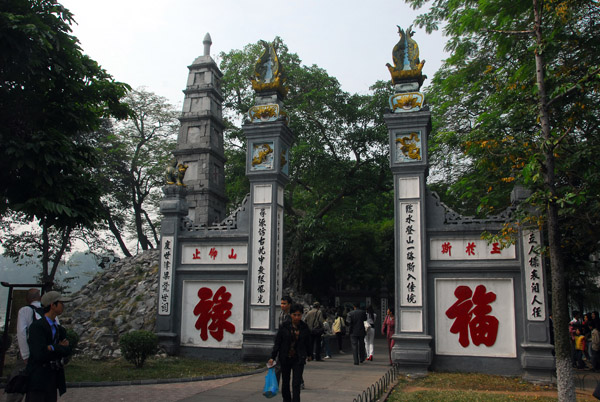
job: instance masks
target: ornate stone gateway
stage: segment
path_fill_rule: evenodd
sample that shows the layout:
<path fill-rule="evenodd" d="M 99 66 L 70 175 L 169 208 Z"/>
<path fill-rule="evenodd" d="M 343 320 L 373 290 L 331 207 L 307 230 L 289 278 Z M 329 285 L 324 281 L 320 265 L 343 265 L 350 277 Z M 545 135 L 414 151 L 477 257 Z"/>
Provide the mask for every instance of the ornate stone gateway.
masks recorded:
<path fill-rule="evenodd" d="M 223 132 L 220 83 L 222 74 L 209 54 L 212 39 L 206 34 L 204 55 L 197 58 L 191 66 L 186 90 L 176 157 L 167 175 L 171 184 L 164 187 L 165 197 L 160 206 L 163 214 L 157 330 L 161 343 L 169 352 L 223 359 L 267 359 L 273 343 L 282 288 L 283 189 L 288 180 L 288 151 L 293 141 L 282 102 L 285 92 L 285 77 L 273 45 L 264 42 L 265 52 L 257 62 L 252 84 L 256 91 L 256 105 L 249 110 L 249 123 L 243 126 L 246 135 L 248 152 L 246 173 L 250 181 L 251 193 L 231 216 L 221 219 L 225 210 Z M 188 171 L 183 180 L 174 181 L 172 172 L 175 166 L 188 166 Z"/>
<path fill-rule="evenodd" d="M 544 271 L 540 254 L 541 234 L 537 228 L 522 228 L 516 243 L 504 248 L 481 239 L 482 232 L 498 232 L 509 217 L 511 208 L 504 215 L 482 220 L 471 219 L 460 216 L 441 203 L 437 195 L 428 191 L 425 185 L 428 171 L 427 138 L 431 128 L 430 112 L 423 104 L 424 96 L 419 91 L 424 79 L 417 43 L 412 38 L 412 25 L 404 32 L 399 26 L 400 40 L 393 50 L 394 66 L 388 65 L 396 93 L 390 97 L 390 112 L 384 116 L 389 132 L 391 168 L 393 173 L 395 193 L 395 279 L 396 331 L 392 359 L 408 372 L 423 373 L 430 368 L 455 371 L 476 371 L 500 374 L 522 375 L 528 379 L 550 381 L 554 365 L 549 337 Z M 521 198 L 517 189 L 513 194 L 514 206 Z"/>
<path fill-rule="evenodd" d="M 157 331 L 162 344 L 170 352 L 213 358 L 266 360 L 273 343 L 282 288 L 283 191 L 288 179 L 289 150 L 294 138 L 288 127 L 283 102 L 286 91 L 283 70 L 273 45 L 263 41 L 264 53 L 256 63 L 252 85 L 256 92 L 256 104 L 248 111 L 248 121 L 243 127 L 247 142 L 246 173 L 250 182 L 250 195 L 231 216 L 221 219 L 225 208 L 220 79 L 222 75 L 209 53 L 211 41 L 206 35 L 204 56 L 198 57 L 190 67 L 177 150 L 167 175 L 168 184 L 162 203 L 161 256 Z M 550 381 L 554 365 L 549 339 L 546 285 L 540 254 L 541 234 L 537 227 L 522 227 L 515 244 L 505 247 L 481 239 L 482 232 L 497 232 L 524 195 L 518 189 L 513 192 L 514 206 L 502 215 L 479 220 L 462 217 L 449 209 L 425 186 L 428 170 L 427 143 L 431 125 L 430 113 L 419 90 L 424 80 L 418 46 L 410 26 L 406 31 L 399 28 L 400 40 L 393 50 L 394 66 L 388 65 L 396 93 L 389 98 L 390 111 L 384 117 L 389 130 L 390 162 L 395 187 L 395 292 L 396 330 L 392 359 L 406 372 L 423 373 L 430 369 L 522 375 L 528 379 Z"/>

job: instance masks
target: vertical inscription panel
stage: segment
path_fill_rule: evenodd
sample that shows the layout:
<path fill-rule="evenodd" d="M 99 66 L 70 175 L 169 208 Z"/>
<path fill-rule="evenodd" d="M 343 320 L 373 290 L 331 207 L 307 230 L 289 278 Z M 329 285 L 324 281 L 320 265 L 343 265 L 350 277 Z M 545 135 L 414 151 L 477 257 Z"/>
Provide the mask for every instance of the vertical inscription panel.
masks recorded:
<path fill-rule="evenodd" d="M 251 273 L 252 277 L 251 290 L 251 305 L 269 305 L 271 285 L 270 275 L 271 275 L 271 221 L 271 206 L 254 207 L 253 222 L 252 229 L 254 232 L 252 238 L 252 250 Z"/>
<path fill-rule="evenodd" d="M 411 202 L 399 202 L 399 234 L 398 239 L 399 243 L 398 248 L 400 252 L 399 258 L 400 292 L 400 305 L 404 307 L 415 307 L 423 305 L 422 278 L 421 225 L 421 219 L 420 202 L 415 201 Z"/>

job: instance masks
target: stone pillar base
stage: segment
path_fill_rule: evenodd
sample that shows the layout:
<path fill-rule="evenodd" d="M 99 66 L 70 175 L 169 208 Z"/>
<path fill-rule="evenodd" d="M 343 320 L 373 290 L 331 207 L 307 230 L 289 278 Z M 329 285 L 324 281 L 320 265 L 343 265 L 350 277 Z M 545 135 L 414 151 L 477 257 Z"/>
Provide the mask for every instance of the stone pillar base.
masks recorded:
<path fill-rule="evenodd" d="M 166 332 L 157 332 L 159 346 L 164 348 L 166 352 L 169 356 L 175 356 L 179 354 L 179 349 L 178 334 L 174 333 Z"/>
<path fill-rule="evenodd" d="M 555 359 L 552 354 L 553 346 L 550 344 L 539 344 L 531 343 L 529 344 L 520 344 L 524 351 L 521 357 L 521 364 L 523 369 L 523 373 L 522 377 L 527 381 L 535 383 L 548 384 L 553 382 L 553 376 L 555 372 Z"/>
<path fill-rule="evenodd" d="M 272 331 L 266 331 L 248 330 L 243 332 L 242 356 L 244 361 L 252 361 L 267 362 L 270 358 L 271 352 L 274 344 L 276 332 Z"/>
<path fill-rule="evenodd" d="M 427 374 L 428 368 L 431 365 L 433 356 L 430 344 L 432 337 L 427 335 L 417 335 L 395 334 L 393 337 L 395 343 L 391 355 L 393 363 L 399 366 L 401 371 L 408 374 L 419 375 L 423 375 Z"/>

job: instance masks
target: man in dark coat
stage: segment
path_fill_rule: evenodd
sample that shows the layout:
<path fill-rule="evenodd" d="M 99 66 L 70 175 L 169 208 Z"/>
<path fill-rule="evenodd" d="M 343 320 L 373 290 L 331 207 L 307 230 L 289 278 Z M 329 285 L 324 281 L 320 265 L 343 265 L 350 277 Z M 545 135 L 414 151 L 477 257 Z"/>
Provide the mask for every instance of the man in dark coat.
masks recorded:
<path fill-rule="evenodd" d="M 364 323 L 367 319 L 365 310 L 359 309 L 354 305 L 353 306 L 354 310 L 349 313 L 348 312 L 347 321 L 351 342 L 354 360 L 354 364 L 357 365 L 365 360 L 366 356 L 364 338 L 366 334 Z"/>
<path fill-rule="evenodd" d="M 284 402 L 300 402 L 300 397 L 302 378 L 304 368 L 306 361 L 310 359 L 309 349 L 310 347 L 309 330 L 307 324 L 302 321 L 303 306 L 299 304 L 294 304 L 290 309 L 291 321 L 286 321 L 279 329 L 276 336 L 275 342 L 268 365 L 273 365 L 276 358 L 279 357 L 279 363 L 281 366 L 281 393 Z M 290 375 L 293 370 L 292 395 L 290 392 Z"/>
<path fill-rule="evenodd" d="M 66 383 L 62 359 L 70 355 L 72 351 L 66 336 L 66 330 L 56 322 L 56 317 L 63 313 L 64 307 L 64 302 L 71 301 L 54 290 L 43 295 L 41 301 L 45 311 L 44 317 L 32 323 L 29 328 L 28 342 L 30 353 L 26 370 L 29 376 L 26 400 L 28 402 L 55 402 L 57 398 L 57 389 L 61 396 L 66 392 Z"/>
<path fill-rule="evenodd" d="M 310 333 L 311 352 L 313 359 L 317 361 L 321 361 L 321 339 L 324 332 L 323 321 L 324 323 L 324 317 L 322 311 L 320 311 L 320 303 L 316 301 L 313 305 L 311 310 L 307 313 L 305 317 L 305 321 L 308 326 Z"/>

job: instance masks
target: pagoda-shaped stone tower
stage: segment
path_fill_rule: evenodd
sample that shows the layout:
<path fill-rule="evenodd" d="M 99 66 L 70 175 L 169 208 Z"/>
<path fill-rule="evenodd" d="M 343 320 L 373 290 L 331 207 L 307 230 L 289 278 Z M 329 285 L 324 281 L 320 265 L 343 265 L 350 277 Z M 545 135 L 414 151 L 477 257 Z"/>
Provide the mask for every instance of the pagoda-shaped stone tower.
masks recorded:
<path fill-rule="evenodd" d="M 226 201 L 224 175 L 224 165 L 225 161 L 223 139 L 222 103 L 223 99 L 220 88 L 220 81 L 223 75 L 210 55 L 211 38 L 208 32 L 204 39 L 204 55 L 200 56 L 188 67 L 189 71 L 182 114 L 179 119 L 181 123 L 178 139 L 177 149 L 174 153 L 178 161 L 188 165 L 184 182 L 187 187 L 187 201 L 189 208 L 189 217 L 196 225 L 210 225 L 222 221 L 225 217 Z"/>

